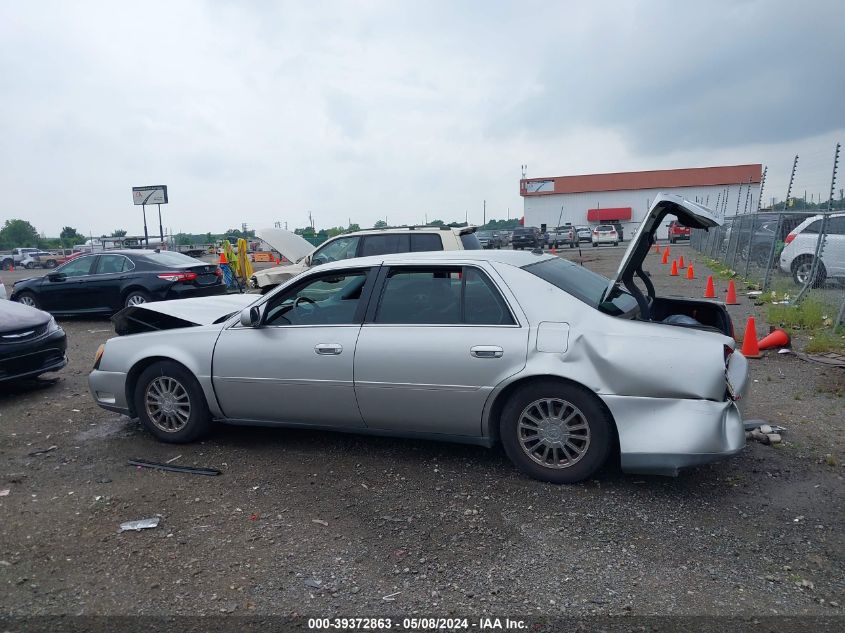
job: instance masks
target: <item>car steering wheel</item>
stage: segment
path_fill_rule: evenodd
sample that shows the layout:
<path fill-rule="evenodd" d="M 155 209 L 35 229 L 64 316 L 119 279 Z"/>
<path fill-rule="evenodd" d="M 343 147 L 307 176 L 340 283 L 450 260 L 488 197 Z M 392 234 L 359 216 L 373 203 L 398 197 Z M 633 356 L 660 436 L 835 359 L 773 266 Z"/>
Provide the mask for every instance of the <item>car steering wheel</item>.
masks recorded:
<path fill-rule="evenodd" d="M 318 306 L 317 303 L 312 299 L 306 296 L 298 296 L 294 301 L 292 305 L 292 309 L 295 309 L 300 306 L 301 303 L 308 303 L 314 306 L 315 310 Z"/>

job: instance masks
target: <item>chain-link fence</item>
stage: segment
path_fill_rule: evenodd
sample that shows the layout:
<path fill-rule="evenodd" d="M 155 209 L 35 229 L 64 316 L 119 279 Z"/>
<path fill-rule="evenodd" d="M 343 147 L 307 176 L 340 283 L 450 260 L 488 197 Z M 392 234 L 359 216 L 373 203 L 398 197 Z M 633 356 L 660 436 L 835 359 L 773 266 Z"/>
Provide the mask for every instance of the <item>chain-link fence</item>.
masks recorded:
<path fill-rule="evenodd" d="M 805 312 L 812 312 L 812 324 L 807 323 L 805 327 L 836 328 L 845 325 L 845 211 L 829 213 L 795 212 L 782 213 L 760 212 L 725 218 L 724 225 L 708 230 L 693 230 L 691 237 L 692 247 L 721 264 L 729 276 L 733 270 L 737 277 L 748 282 L 750 289 L 762 290 L 761 300 L 776 305 L 805 305 Z"/>

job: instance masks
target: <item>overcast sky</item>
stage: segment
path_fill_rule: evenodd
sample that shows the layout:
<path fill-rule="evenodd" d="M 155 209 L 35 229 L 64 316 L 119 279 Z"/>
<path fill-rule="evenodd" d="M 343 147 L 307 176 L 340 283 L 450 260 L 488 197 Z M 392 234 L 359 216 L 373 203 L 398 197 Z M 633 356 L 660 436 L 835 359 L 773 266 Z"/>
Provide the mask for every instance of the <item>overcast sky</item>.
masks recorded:
<path fill-rule="evenodd" d="M 164 210 L 164 225 L 174 231 L 219 232 L 244 222 L 254 228 L 287 221 L 290 228 L 305 226 L 311 210 L 319 227 L 357 222 L 365 227 L 386 216 L 391 225 L 436 218 L 482 220 L 482 200 L 487 199 L 488 217 L 521 216 L 520 164 L 527 163 L 529 177 L 760 162 L 770 166 L 765 195 L 784 197 L 793 155 L 801 154 L 797 190 L 827 194 L 835 142 L 845 139 L 842 25 L 845 2 L 792 0 L 549 2 L 408 2 L 399 0 L 331 3 L 258 1 L 0 2 L 0 186 L 0 219 L 23 217 L 51 237 L 65 224 L 96 235 L 122 227 L 134 235 L 143 232 L 140 208 L 132 207 L 131 186 L 168 184 L 171 202 Z"/>

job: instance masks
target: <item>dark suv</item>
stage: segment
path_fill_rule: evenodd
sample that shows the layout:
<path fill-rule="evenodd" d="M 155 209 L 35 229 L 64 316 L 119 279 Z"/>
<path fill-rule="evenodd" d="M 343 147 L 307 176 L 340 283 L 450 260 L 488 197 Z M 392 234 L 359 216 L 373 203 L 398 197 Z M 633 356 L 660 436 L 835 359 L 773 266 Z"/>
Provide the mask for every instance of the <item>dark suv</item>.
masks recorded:
<path fill-rule="evenodd" d="M 518 227 L 514 229 L 512 237 L 512 249 L 517 250 L 527 248 L 534 248 L 541 247 L 543 243 L 543 238 L 538 227 Z"/>

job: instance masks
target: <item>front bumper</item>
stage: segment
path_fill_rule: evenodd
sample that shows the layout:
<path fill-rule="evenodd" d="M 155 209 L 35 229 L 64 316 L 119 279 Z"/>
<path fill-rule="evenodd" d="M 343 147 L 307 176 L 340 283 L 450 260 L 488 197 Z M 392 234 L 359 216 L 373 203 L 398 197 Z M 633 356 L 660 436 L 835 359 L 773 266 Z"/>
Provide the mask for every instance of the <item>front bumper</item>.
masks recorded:
<path fill-rule="evenodd" d="M 741 412 L 735 402 L 664 398 L 652 398 L 605 395 L 603 399 L 613 414 L 618 431 L 622 469 L 627 472 L 676 476 L 680 469 L 717 461 L 735 455 L 745 447 L 745 433 Z"/>
<path fill-rule="evenodd" d="M 65 354 L 67 345 L 65 332 L 61 328 L 57 329 L 37 339 L 18 343 L 4 344 L 0 345 L 0 382 L 26 378 L 61 369 L 67 364 L 67 358 Z"/>
<path fill-rule="evenodd" d="M 88 381 L 91 394 L 97 404 L 102 408 L 125 415 L 130 415 L 130 409 L 126 395 L 126 382 L 127 374 L 120 372 L 110 372 L 95 369 L 89 375 Z"/>

